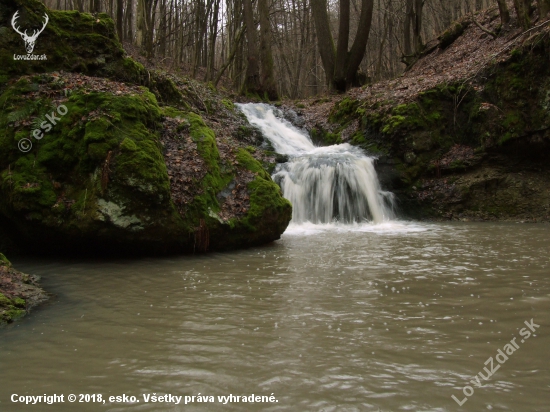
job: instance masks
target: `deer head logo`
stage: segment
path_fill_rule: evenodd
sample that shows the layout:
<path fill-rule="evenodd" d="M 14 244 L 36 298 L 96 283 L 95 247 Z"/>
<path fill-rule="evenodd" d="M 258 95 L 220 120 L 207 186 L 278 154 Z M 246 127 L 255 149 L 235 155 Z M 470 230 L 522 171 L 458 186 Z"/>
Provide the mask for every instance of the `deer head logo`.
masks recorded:
<path fill-rule="evenodd" d="M 49 21 L 49 17 L 45 12 L 44 16 L 45 20 L 41 29 L 39 30 L 35 30 L 31 36 L 27 35 L 27 29 L 23 32 L 20 31 L 19 27 L 16 26 L 16 21 L 19 16 L 19 10 L 13 15 L 11 23 L 14 30 L 19 34 L 20 34 L 25 43 L 25 47 L 29 55 L 33 52 L 37 38 L 42 33 Z"/>

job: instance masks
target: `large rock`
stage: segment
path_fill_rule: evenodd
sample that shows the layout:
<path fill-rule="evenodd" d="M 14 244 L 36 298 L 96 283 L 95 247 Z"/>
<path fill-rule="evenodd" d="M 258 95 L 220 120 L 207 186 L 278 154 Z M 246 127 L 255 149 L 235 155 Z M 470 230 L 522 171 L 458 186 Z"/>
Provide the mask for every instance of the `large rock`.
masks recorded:
<path fill-rule="evenodd" d="M 110 19 L 72 12 L 48 12 L 50 21 L 36 43 L 35 53 L 46 54 L 48 61 L 13 61 L 13 53 L 24 53 L 23 42 L 9 27 L 0 54 L 0 174 L 0 233 L 7 233 L 17 245 L 36 252 L 147 253 L 200 252 L 258 245 L 278 239 L 290 222 L 291 206 L 254 156 L 254 149 L 228 135 L 220 140 L 186 99 L 189 94 L 167 77 L 146 75 L 154 93 L 139 85 L 144 68 L 124 56 Z M 5 26 L 15 11 L 20 10 L 20 24 L 37 25 L 45 6 L 34 0 L 11 0 L 0 5 L 0 23 Z M 221 113 L 242 120 L 227 102 L 210 102 Z M 165 103 L 172 102 L 176 107 L 158 105 L 159 98 Z"/>
<path fill-rule="evenodd" d="M 35 306 L 47 299 L 47 295 L 38 285 L 39 277 L 25 274 L 14 269 L 6 257 L 0 252 L 0 326 L 10 323 L 25 315 Z"/>

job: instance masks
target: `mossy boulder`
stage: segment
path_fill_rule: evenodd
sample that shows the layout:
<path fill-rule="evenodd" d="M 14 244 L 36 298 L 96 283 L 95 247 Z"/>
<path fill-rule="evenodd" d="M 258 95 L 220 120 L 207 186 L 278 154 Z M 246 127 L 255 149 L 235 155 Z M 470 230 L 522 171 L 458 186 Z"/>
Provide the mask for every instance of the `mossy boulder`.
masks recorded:
<path fill-rule="evenodd" d="M 0 116 L 0 216 L 9 223 L 10 237 L 17 243 L 34 252 L 164 253 L 227 249 L 260 244 L 278 239 L 290 220 L 291 205 L 282 198 L 280 190 L 253 157 L 235 161 L 236 154 L 221 159 L 214 133 L 197 114 L 159 106 L 155 96 L 145 88 L 81 75 L 59 73 L 28 76 L 10 82 L 0 96 L 0 103 L 5 109 Z M 187 150 L 196 151 L 201 171 L 185 180 L 172 179 L 167 168 L 167 145 L 173 145 L 178 153 L 178 145 L 190 138 Z M 244 174 L 250 174 L 241 194 L 250 204 L 239 209 L 224 207 L 224 198 L 218 196 L 229 184 Z M 178 124 L 170 138 L 162 139 L 169 117 Z M 176 204 L 174 200 L 182 189 L 192 193 L 187 202 Z M 210 233 L 210 243 L 197 248 L 197 238 L 202 238 Z M 25 153 L 20 150 L 22 139 L 27 139 L 33 147 Z M 219 218 L 218 213 L 227 208 L 226 220 Z"/>

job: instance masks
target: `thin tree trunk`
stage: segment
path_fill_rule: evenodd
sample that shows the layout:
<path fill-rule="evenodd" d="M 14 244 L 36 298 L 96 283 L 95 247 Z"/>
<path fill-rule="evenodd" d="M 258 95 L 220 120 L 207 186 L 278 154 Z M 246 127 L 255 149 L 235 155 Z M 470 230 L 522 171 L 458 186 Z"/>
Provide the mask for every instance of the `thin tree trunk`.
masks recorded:
<path fill-rule="evenodd" d="M 422 34 L 423 12 L 424 0 L 415 0 L 415 9 L 414 18 L 415 16 L 413 28 L 414 34 L 413 40 L 414 44 L 415 53 L 419 53 L 423 47 Z"/>
<path fill-rule="evenodd" d="M 518 23 L 525 31 L 531 27 L 531 17 L 530 8 L 531 0 L 514 0 L 514 4 L 518 18 Z"/>
<path fill-rule="evenodd" d="M 228 58 L 228 60 L 221 68 L 214 82 L 214 86 L 217 87 L 217 85 L 223 74 L 227 68 L 233 61 L 241 43 L 243 31 L 242 29 L 238 34 L 234 42 L 233 43 L 233 47 Z"/>
<path fill-rule="evenodd" d="M 260 19 L 260 40 L 261 74 L 261 86 L 264 92 L 267 93 L 269 100 L 278 100 L 278 96 L 274 73 L 274 64 L 271 50 L 272 44 L 271 27 L 269 17 L 269 9 L 268 0 L 258 0 L 258 7 Z"/>
<path fill-rule="evenodd" d="M 134 4 L 134 0 L 128 0 L 126 16 L 126 36 L 125 36 L 127 40 L 132 41 L 134 40 L 133 29 Z"/>
<path fill-rule="evenodd" d="M 348 57 L 348 47 L 350 24 L 350 0 L 339 0 L 339 25 L 337 46 L 336 53 L 335 68 L 333 81 L 337 90 L 346 90 L 346 69 Z"/>
<path fill-rule="evenodd" d="M 506 2 L 506 0 L 497 0 L 501 21 L 502 25 L 508 24 L 510 21 L 510 15 Z"/>
<path fill-rule="evenodd" d="M 210 27 L 208 60 L 207 67 L 206 80 L 209 81 L 213 79 L 215 67 L 216 47 L 216 43 L 218 28 L 218 20 L 219 12 L 220 0 L 214 0 L 214 9 L 211 18 Z"/>
<path fill-rule="evenodd" d="M 161 57 L 166 57 L 167 35 L 167 15 L 166 0 L 161 0 L 160 7 L 160 14 L 159 33 L 159 37 L 158 41 L 159 47 L 158 52 Z"/>
<path fill-rule="evenodd" d="M 550 0 L 538 0 L 539 7 L 539 11 L 541 18 L 547 16 L 547 15 L 550 11 Z M 504 0 L 499 0 L 502 1 Z"/>
<path fill-rule="evenodd" d="M 243 12 L 246 29 L 248 48 L 248 57 L 247 55 L 248 64 L 246 73 L 246 77 L 244 85 L 244 92 L 258 93 L 261 92 L 259 61 L 259 54 L 257 36 L 256 26 L 254 22 L 254 18 L 252 4 L 252 0 L 243 0 Z"/>
<path fill-rule="evenodd" d="M 124 17 L 123 12 L 123 0 L 117 0 L 117 7 L 116 16 L 117 30 L 120 42 L 122 43 L 124 41 L 124 37 L 123 18 Z"/>
<path fill-rule="evenodd" d="M 404 52 L 405 56 L 410 56 L 413 54 L 412 51 L 411 27 L 411 21 L 413 20 L 414 12 L 413 0 L 406 0 L 406 11 L 404 23 Z"/>
<path fill-rule="evenodd" d="M 371 28 L 374 4 L 374 0 L 362 0 L 361 14 L 360 16 L 358 28 L 353 44 L 349 53 L 349 59 L 347 67 L 346 81 L 348 88 L 353 85 L 357 85 L 357 73 L 362 60 L 365 55 L 366 48 L 368 41 Z"/>

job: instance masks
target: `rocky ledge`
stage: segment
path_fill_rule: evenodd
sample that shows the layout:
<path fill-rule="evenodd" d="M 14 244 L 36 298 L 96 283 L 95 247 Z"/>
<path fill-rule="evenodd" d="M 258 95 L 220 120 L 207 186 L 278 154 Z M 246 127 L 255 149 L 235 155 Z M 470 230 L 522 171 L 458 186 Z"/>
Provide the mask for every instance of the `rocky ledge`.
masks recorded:
<path fill-rule="evenodd" d="M 14 269 L 6 257 L 0 253 L 0 326 L 10 323 L 26 314 L 35 306 L 47 299 L 47 295 L 38 285 L 39 277 L 25 274 Z"/>
<path fill-rule="evenodd" d="M 113 21 L 104 13 L 94 17 L 86 13 L 50 11 L 38 0 L 7 0 L 0 5 L 0 25 L 7 28 L 0 41 L 0 165 L 0 247 L 7 245 L 33 253 L 149 254 L 206 252 L 260 245 L 278 239 L 291 219 L 291 206 L 266 171 L 274 162 L 272 154 L 262 149 L 254 131 L 230 101 L 213 89 L 188 79 L 146 69 L 126 55 L 115 34 Z M 35 48 L 35 54 L 47 55 L 47 60 L 22 61 L 11 58 L 23 46 L 20 37 L 7 26 L 16 10 L 29 25 L 36 24 L 46 12 L 51 18 Z"/>

